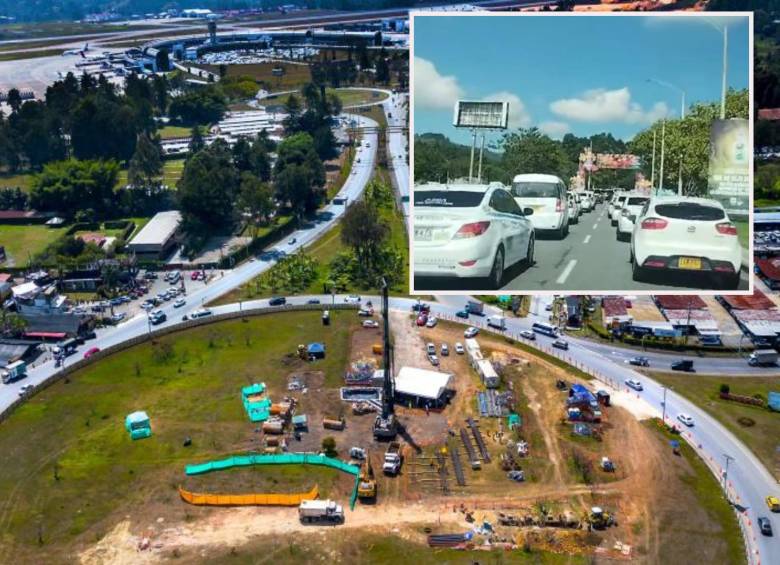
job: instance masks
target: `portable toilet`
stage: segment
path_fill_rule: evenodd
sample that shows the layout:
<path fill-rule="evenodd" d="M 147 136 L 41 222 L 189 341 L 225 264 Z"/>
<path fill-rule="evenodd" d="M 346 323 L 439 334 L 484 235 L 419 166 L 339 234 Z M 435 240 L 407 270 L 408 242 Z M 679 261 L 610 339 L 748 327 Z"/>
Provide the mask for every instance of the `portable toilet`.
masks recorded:
<path fill-rule="evenodd" d="M 142 411 L 138 411 L 130 414 L 126 417 L 125 426 L 130 435 L 133 440 L 147 438 L 152 435 L 151 429 L 150 420 L 146 412 Z"/>

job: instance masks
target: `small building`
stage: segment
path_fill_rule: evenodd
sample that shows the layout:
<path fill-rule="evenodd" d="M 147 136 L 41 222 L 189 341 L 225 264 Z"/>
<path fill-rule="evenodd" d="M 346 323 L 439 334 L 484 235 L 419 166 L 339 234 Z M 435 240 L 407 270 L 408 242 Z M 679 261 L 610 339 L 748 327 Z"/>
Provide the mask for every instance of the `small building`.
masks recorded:
<path fill-rule="evenodd" d="M 398 372 L 395 378 L 395 400 L 402 405 L 410 405 L 418 408 L 427 407 L 435 409 L 444 407 L 450 399 L 452 392 L 449 387 L 452 378 L 451 374 L 412 367 L 402 367 Z"/>
<path fill-rule="evenodd" d="M 0 342 L 0 367 L 4 366 L 17 361 L 27 359 L 37 348 L 39 344 L 37 341 L 28 340 L 2 339 Z"/>
<path fill-rule="evenodd" d="M 630 323 L 634 320 L 629 314 L 626 307 L 626 303 L 624 297 L 604 297 L 602 300 L 602 320 L 605 327 L 619 327 Z"/>
<path fill-rule="evenodd" d="M 173 211 L 159 212 L 137 233 L 127 245 L 127 251 L 139 255 L 157 259 L 162 258 L 168 254 L 176 244 L 176 238 L 182 219 L 181 212 L 174 210 Z"/>
<path fill-rule="evenodd" d="M 476 366 L 478 372 L 485 387 L 490 388 L 498 388 L 500 385 L 500 378 L 492 364 L 489 360 L 483 359 L 477 361 Z"/>
<path fill-rule="evenodd" d="M 570 328 L 582 328 L 582 317 L 581 298 L 578 296 L 567 296 L 565 300 L 566 306 L 566 313 L 567 317 L 566 322 L 566 326 Z"/>

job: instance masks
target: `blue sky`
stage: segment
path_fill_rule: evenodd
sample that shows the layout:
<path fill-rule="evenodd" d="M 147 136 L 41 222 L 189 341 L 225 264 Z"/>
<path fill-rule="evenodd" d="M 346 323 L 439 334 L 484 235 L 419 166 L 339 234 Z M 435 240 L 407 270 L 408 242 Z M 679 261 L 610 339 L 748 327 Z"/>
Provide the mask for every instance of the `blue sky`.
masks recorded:
<path fill-rule="evenodd" d="M 509 100 L 510 128 L 536 126 L 557 139 L 567 132 L 585 136 L 605 131 L 626 140 L 664 115 L 676 118 L 680 116 L 681 96 L 679 91 L 646 81 L 650 78 L 672 84 L 686 91 L 686 106 L 699 101 L 720 101 L 723 41 L 721 27 L 728 24 L 728 86 L 740 89 L 748 87 L 749 59 L 749 30 L 747 17 L 707 17 L 647 16 L 450 16 L 416 17 L 414 24 L 414 55 L 415 133 L 438 132 L 465 143 L 469 138 L 468 132 L 451 127 L 455 99 Z"/>

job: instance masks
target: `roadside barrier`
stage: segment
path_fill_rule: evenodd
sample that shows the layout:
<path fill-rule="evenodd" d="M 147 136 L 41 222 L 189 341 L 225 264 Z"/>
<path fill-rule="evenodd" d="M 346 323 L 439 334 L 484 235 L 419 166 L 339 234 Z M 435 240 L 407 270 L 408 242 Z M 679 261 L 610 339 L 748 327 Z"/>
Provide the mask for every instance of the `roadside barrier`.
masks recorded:
<path fill-rule="evenodd" d="M 303 493 L 285 494 L 263 493 L 235 494 L 224 494 L 194 493 L 179 487 L 179 494 L 184 501 L 194 505 L 213 506 L 298 506 L 304 500 L 312 500 L 317 498 L 319 494 L 318 487 L 316 484 L 310 491 Z"/>

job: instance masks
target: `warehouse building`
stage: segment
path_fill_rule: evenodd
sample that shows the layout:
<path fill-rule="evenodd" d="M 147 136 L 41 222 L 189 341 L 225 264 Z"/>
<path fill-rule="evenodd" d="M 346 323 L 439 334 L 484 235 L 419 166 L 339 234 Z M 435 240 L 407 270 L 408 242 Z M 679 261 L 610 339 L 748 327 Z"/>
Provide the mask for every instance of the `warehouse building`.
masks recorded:
<path fill-rule="evenodd" d="M 182 220 L 181 212 L 175 211 L 158 212 L 127 245 L 128 251 L 148 258 L 160 259 L 166 256 L 176 244 L 176 236 Z"/>

